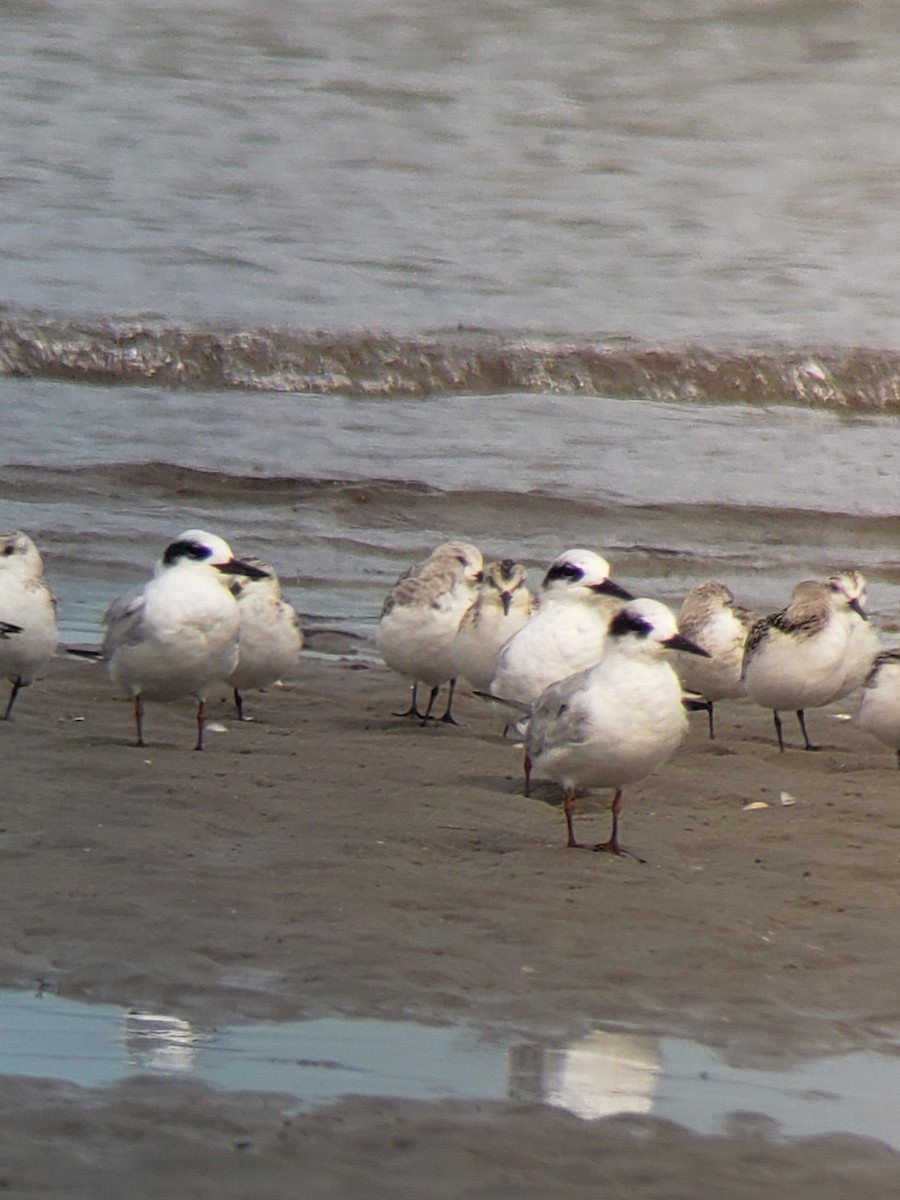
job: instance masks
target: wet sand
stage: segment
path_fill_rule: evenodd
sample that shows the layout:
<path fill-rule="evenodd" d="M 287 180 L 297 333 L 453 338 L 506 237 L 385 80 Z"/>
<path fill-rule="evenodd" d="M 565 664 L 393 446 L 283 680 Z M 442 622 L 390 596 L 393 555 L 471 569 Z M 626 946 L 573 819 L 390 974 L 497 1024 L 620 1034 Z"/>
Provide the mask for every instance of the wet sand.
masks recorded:
<path fill-rule="evenodd" d="M 519 751 L 499 737 L 504 718 L 473 696 L 458 699 L 459 728 L 423 728 L 390 715 L 408 700 L 404 684 L 381 667 L 306 655 L 298 679 L 247 699 L 253 722 L 235 723 L 224 697 L 212 714 L 224 726 L 197 755 L 190 704 L 147 707 L 145 751 L 134 748 L 129 704 L 113 698 L 100 664 L 62 655 L 20 699 L 14 721 L 1 727 L 6 783 L 0 839 L 4 879 L 0 987 L 51 988 L 63 996 L 143 1006 L 210 1025 L 337 1015 L 413 1019 L 557 1041 L 625 1022 L 649 1034 L 691 1036 L 743 1065 L 785 1065 L 816 1052 L 885 1047 L 900 1033 L 900 946 L 896 914 L 900 860 L 900 776 L 891 753 L 839 716 L 848 704 L 808 714 L 819 754 L 800 751 L 793 717 L 786 724 L 793 748 L 779 755 L 768 715 L 747 704 L 718 705 L 716 742 L 707 740 L 705 714 L 694 714 L 686 745 L 666 767 L 626 792 L 621 840 L 646 862 L 566 849 L 563 817 L 553 788 L 521 796 Z M 222 1093 L 201 1085 L 146 1077 L 102 1090 L 7 1078 L 0 1083 L 0 1185 L 14 1195 L 117 1196 L 316 1197 L 731 1196 L 894 1196 L 900 1176 L 900 1156 L 880 1143 L 840 1136 L 785 1142 L 751 1123 L 705 1138 L 646 1115 L 588 1121 L 532 1102 L 351 1100 L 301 1116 L 286 1097 Z M 577 831 L 588 844 L 607 837 L 609 795 L 599 793 L 578 803 Z"/>

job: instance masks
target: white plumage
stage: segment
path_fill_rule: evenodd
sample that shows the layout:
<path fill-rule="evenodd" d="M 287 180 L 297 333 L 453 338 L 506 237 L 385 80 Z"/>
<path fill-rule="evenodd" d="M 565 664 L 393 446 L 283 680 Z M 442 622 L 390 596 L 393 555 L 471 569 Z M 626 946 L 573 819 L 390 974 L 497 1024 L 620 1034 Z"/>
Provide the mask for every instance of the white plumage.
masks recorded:
<path fill-rule="evenodd" d="M 475 690 L 486 691 L 494 674 L 497 654 L 504 642 L 524 625 L 536 609 L 536 600 L 526 585 L 526 572 L 523 565 L 510 559 L 493 561 L 485 567 L 476 598 L 461 619 L 453 646 L 453 655 L 455 675 L 468 681 Z"/>
<path fill-rule="evenodd" d="M 895 647 L 880 653 L 876 658 L 866 680 L 861 696 L 856 720 L 860 727 L 873 736 L 894 752 L 900 768 L 900 648 Z"/>
<path fill-rule="evenodd" d="M 143 699 L 170 701 L 189 694 L 197 698 L 197 749 L 202 749 L 207 689 L 230 678 L 238 660 L 239 613 L 237 603 L 228 588 L 228 578 L 237 575 L 255 576 L 262 573 L 250 564 L 235 560 L 227 541 L 203 530 L 187 530 L 167 547 L 152 578 L 142 589 L 113 601 L 104 615 L 103 653 L 113 685 L 134 701 L 136 744 L 143 747 Z"/>
<path fill-rule="evenodd" d="M 807 580 L 796 585 L 787 608 L 756 621 L 749 632 L 744 654 L 743 677 L 748 697 L 759 706 L 772 710 L 779 747 L 783 752 L 784 745 L 780 710 L 796 711 L 806 750 L 815 750 L 806 730 L 805 709 L 826 705 L 839 694 L 844 682 L 853 623 L 859 619 L 860 605 L 857 597 L 848 598 L 842 587 L 832 581 Z"/>
<path fill-rule="evenodd" d="M 865 683 L 881 647 L 879 635 L 869 619 L 866 610 L 866 580 L 863 574 L 856 570 L 844 570 L 828 578 L 827 582 L 847 603 L 851 612 L 847 619 L 849 635 L 842 676 L 838 687 L 831 700 L 836 700 L 848 695 Z"/>
<path fill-rule="evenodd" d="M 238 576 L 229 587 L 237 602 L 239 621 L 239 651 L 237 665 L 228 680 L 232 687 L 239 721 L 245 719 L 242 691 L 265 688 L 295 673 L 303 643 L 303 636 L 298 615 L 290 603 L 282 597 L 280 580 L 273 568 L 256 557 L 244 556 L 243 561 L 264 574 L 257 576 Z"/>
<path fill-rule="evenodd" d="M 0 673 L 10 680 L 12 688 L 3 719 L 9 719 L 20 689 L 30 684 L 52 657 L 58 645 L 58 631 L 55 600 L 44 579 L 41 555 L 31 538 L 20 530 L 0 535 Z"/>
<path fill-rule="evenodd" d="M 460 620 L 475 598 L 477 586 L 482 576 L 483 558 L 478 548 L 466 542 L 447 542 L 437 547 L 428 558 L 405 571 L 391 589 L 384 603 L 375 638 L 376 646 L 387 666 L 408 680 L 413 687 L 410 708 L 400 715 L 412 715 L 427 723 L 441 685 L 449 681 L 450 687 L 447 706 L 441 720 L 453 724 L 451 709 L 456 678 L 453 648 Z M 418 683 L 425 683 L 431 690 L 425 714 L 418 710 L 416 696 Z"/>
<path fill-rule="evenodd" d="M 694 587 L 685 598 L 678 616 L 678 628 L 683 635 L 707 652 L 708 657 L 691 654 L 675 653 L 673 663 L 685 689 L 701 698 L 689 706 L 707 710 L 710 739 L 715 737 L 714 705 L 717 701 L 744 696 L 745 688 L 741 676 L 744 649 L 748 633 L 754 619 L 748 610 L 737 604 L 731 590 L 720 581 L 710 580 Z"/>
<path fill-rule="evenodd" d="M 540 696 L 529 719 L 525 736 L 526 753 L 533 775 L 554 780 L 563 788 L 568 847 L 578 846 L 573 827 L 574 799 L 579 787 L 614 787 L 611 838 L 593 848 L 619 854 L 618 826 L 623 786 L 642 778 L 666 761 L 679 746 L 687 727 L 680 682 L 666 654 L 673 649 L 701 655 L 706 653 L 679 634 L 674 615 L 666 606 L 654 600 L 638 599 L 626 604 L 611 620 L 603 656 L 596 665 L 550 685 Z"/>
<path fill-rule="evenodd" d="M 496 668 L 489 691 L 498 698 L 531 706 L 549 684 L 596 663 L 602 654 L 610 618 L 632 596 L 609 578 L 610 568 L 605 558 L 590 550 L 575 548 L 557 557 L 548 569 L 543 581 L 538 611 L 499 649 Z"/>

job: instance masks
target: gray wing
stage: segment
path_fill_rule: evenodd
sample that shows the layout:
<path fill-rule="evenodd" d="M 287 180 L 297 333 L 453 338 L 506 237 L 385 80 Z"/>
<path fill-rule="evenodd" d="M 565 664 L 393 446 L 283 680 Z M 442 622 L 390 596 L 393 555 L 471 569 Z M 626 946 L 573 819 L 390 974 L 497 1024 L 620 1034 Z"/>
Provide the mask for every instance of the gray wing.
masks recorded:
<path fill-rule="evenodd" d="M 137 591 L 118 598 L 111 603 L 101 618 L 105 630 L 102 645 L 102 655 L 104 659 L 109 659 L 117 647 L 124 644 L 135 643 L 141 640 L 145 602 L 143 591 Z"/>
<path fill-rule="evenodd" d="M 537 700 L 526 730 L 526 748 L 531 758 L 535 759 L 544 753 L 562 745 L 578 744 L 588 737 L 590 725 L 589 715 L 581 701 L 584 688 L 584 678 L 592 667 L 548 686 Z"/>

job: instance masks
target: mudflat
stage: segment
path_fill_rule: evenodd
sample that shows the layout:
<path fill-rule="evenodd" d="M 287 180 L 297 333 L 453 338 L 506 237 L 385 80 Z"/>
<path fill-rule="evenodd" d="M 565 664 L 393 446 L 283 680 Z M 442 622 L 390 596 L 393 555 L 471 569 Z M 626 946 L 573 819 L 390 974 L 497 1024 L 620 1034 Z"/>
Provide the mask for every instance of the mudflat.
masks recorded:
<path fill-rule="evenodd" d="M 792 716 L 785 721 L 791 747 L 779 754 L 769 714 L 745 702 L 718 705 L 716 741 L 708 740 L 705 714 L 694 714 L 685 746 L 659 772 L 626 790 L 620 836 L 634 856 L 620 858 L 567 848 L 559 795 L 550 784 L 522 796 L 521 750 L 501 735 L 507 715 L 461 692 L 457 727 L 420 725 L 391 715 L 408 701 L 405 685 L 383 667 L 338 654 L 304 656 L 297 679 L 246 699 L 253 721 L 237 723 L 225 690 L 214 702 L 206 750 L 195 753 L 191 704 L 147 705 L 145 750 L 134 747 L 129 704 L 113 697 L 102 664 L 61 654 L 18 702 L 14 720 L 0 726 L 5 782 L 0 844 L 4 883 L 0 986 L 153 1009 L 205 1026 L 341 1015 L 460 1025 L 489 1036 L 550 1044 L 576 1040 L 601 1027 L 703 1041 L 733 1064 L 786 1066 L 815 1054 L 894 1047 L 900 1031 L 900 777 L 892 754 L 844 718 L 853 702 L 807 714 L 818 753 L 802 752 Z M 238 1197 L 595 1197 L 894 1196 L 900 1179 L 900 1155 L 881 1142 L 843 1135 L 786 1140 L 764 1123 L 733 1121 L 717 1136 L 702 1136 L 645 1112 L 588 1120 L 520 1094 L 501 1100 L 348 1099 L 315 1111 L 300 1111 L 291 1096 L 220 1091 L 196 1082 L 146 1074 L 103 1089 L 5 1076 L 0 1083 L 0 1185 L 19 1196 Z M 578 799 L 575 829 L 588 845 L 606 839 L 610 795 L 598 792 Z"/>

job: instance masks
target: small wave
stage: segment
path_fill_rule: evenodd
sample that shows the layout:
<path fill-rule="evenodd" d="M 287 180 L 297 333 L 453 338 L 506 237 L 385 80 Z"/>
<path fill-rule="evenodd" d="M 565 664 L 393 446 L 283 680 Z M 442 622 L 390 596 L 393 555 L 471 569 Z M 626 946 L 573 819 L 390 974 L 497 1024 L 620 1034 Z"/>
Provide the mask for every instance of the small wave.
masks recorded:
<path fill-rule="evenodd" d="M 14 493 L 18 500 L 90 503 L 92 498 L 114 499 L 120 495 L 188 505 L 200 500 L 205 507 L 231 511 L 296 512 L 302 509 L 337 512 L 343 521 L 358 510 L 364 510 L 364 527 L 384 534 L 395 527 L 397 514 L 415 514 L 415 527 L 466 530 L 477 540 L 515 539 L 523 523 L 538 529 L 567 529 L 573 539 L 592 545 L 601 529 L 604 548 L 616 554 L 663 556 L 685 554 L 685 532 L 697 528 L 715 528 L 714 543 L 728 545 L 730 555 L 741 555 L 740 547 L 766 546 L 773 553 L 772 530 L 789 522 L 793 539 L 807 545 L 853 545 L 861 557 L 877 551 L 882 571 L 892 567 L 900 578 L 900 564 L 885 564 L 883 546 L 897 544 L 900 516 L 819 509 L 798 502 L 786 508 L 744 503 L 673 501 L 663 505 L 607 496 L 557 495 L 538 489 L 522 492 L 480 488 L 440 488 L 412 479 L 263 476 L 209 470 L 163 461 L 94 464 L 71 467 L 9 464 L 0 466 L 0 492 Z M 827 536 L 823 536 L 822 521 L 827 514 Z"/>
<path fill-rule="evenodd" d="M 476 330 L 459 330 L 407 336 L 378 331 L 338 332 L 267 329 L 232 329 L 172 324 L 158 318 L 77 320 L 6 310 L 0 319 L 0 373 L 114 385 L 125 384 L 390 398 L 510 392 L 598 395 L 694 403 L 802 404 L 855 412 L 880 412 L 900 409 L 900 353 L 864 348 L 801 349 L 777 346 L 726 350 L 700 346 L 656 347 L 625 339 L 607 342 L 586 337 L 507 335 Z"/>
<path fill-rule="evenodd" d="M 413 480 L 353 480 L 319 477 L 245 475 L 199 468 L 161 461 L 132 463 L 124 462 L 69 467 L 13 464 L 0 466 L 0 487 L 14 492 L 19 499 L 51 495 L 58 498 L 76 494 L 94 494 L 113 497 L 120 491 L 167 498 L 240 501 L 244 505 L 257 501 L 264 505 L 285 501 L 295 504 L 332 497 L 348 503 L 410 501 L 438 492 L 429 485 Z"/>

